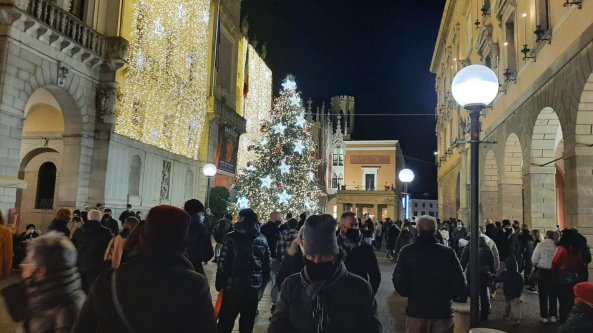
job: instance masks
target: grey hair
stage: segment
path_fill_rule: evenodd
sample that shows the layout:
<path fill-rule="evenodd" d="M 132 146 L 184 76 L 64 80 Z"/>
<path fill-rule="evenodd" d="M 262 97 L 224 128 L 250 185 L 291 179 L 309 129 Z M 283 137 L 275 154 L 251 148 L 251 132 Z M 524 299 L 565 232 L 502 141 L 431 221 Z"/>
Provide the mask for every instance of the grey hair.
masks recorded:
<path fill-rule="evenodd" d="M 28 246 L 28 250 L 31 254 L 31 256 L 37 266 L 45 268 L 48 273 L 56 272 L 72 268 L 76 266 L 77 258 L 77 252 L 73 243 L 66 237 L 63 234 L 52 231 L 31 241 Z"/>
<path fill-rule="evenodd" d="M 89 221 L 99 221 L 102 219 L 102 215 L 101 211 L 95 209 L 91 209 L 87 214 L 87 217 Z"/>
<path fill-rule="evenodd" d="M 425 215 L 421 216 L 416 219 L 418 233 L 421 235 L 434 235 L 436 231 L 436 229 L 437 223 L 435 218 L 431 216 Z"/>

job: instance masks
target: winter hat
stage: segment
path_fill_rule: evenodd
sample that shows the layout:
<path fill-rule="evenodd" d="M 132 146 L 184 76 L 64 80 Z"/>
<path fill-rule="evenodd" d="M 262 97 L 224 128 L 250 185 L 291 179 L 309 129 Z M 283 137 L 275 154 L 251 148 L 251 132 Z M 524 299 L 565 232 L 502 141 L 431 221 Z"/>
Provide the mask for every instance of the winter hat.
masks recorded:
<path fill-rule="evenodd" d="M 298 220 L 294 219 L 296 218 L 291 218 L 286 222 L 286 226 L 290 229 L 297 229 L 298 227 Z"/>
<path fill-rule="evenodd" d="M 304 241 L 304 249 L 305 255 L 339 255 L 339 249 L 336 237 L 336 222 L 331 215 L 325 214 L 321 215 L 312 215 L 305 221 L 303 237 Z"/>
<path fill-rule="evenodd" d="M 582 282 L 575 285 L 573 289 L 575 297 L 577 302 L 582 304 L 583 303 L 590 307 L 593 307 L 593 283 L 586 282 Z"/>
<path fill-rule="evenodd" d="M 240 217 L 244 217 L 244 221 L 247 222 L 258 224 L 259 223 L 257 214 L 251 209 L 250 208 L 241 209 L 238 215 Z"/>
<path fill-rule="evenodd" d="M 194 215 L 198 213 L 206 211 L 205 210 L 205 208 L 202 202 L 196 199 L 189 199 L 184 205 L 184 211 L 193 216 Z"/>
<path fill-rule="evenodd" d="M 146 223 L 143 231 L 145 240 L 150 248 L 156 248 L 164 250 L 171 250 L 182 251 L 185 247 L 188 235 L 188 230 L 191 219 L 189 215 L 181 209 L 176 207 L 165 205 L 161 205 L 152 208 L 146 217 Z"/>

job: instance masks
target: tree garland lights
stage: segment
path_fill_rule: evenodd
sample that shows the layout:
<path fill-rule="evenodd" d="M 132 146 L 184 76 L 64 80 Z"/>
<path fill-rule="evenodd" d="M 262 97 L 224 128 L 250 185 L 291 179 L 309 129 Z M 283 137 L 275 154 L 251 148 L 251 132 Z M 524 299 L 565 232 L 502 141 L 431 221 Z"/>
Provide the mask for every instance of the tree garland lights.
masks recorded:
<path fill-rule="evenodd" d="M 249 92 L 245 99 L 243 116 L 246 120 L 246 133 L 240 136 L 238 156 L 238 170 L 246 168 L 248 162 L 253 160 L 255 156 L 254 150 L 249 147 L 262 141 L 264 134 L 260 130 L 259 125 L 271 119 L 272 99 L 272 72 L 265 63 L 259 56 L 253 47 L 249 44 L 249 62 L 248 66 L 249 74 Z M 244 59 L 246 56 L 246 52 L 244 52 Z"/>
<path fill-rule="evenodd" d="M 248 148 L 255 153 L 255 159 L 247 163 L 248 167 L 240 171 L 233 188 L 237 191 L 237 200 L 234 208 L 239 209 L 250 207 L 264 218 L 273 211 L 277 211 L 283 214 L 290 212 L 296 214 L 303 212 L 314 213 L 319 211 L 319 202 L 324 197 L 315 175 L 315 171 L 320 162 L 315 156 L 315 145 L 311 133 L 310 124 L 296 125 L 299 119 L 303 118 L 305 110 L 302 106 L 302 101 L 293 78 L 289 76 L 285 80 L 279 97 L 275 99 L 270 121 L 264 121 L 260 128 L 265 138 Z"/>
<path fill-rule="evenodd" d="M 174 153 L 197 159 L 201 136 L 207 110 L 207 95 L 209 36 L 209 28 L 210 0 L 141 0 L 134 4 L 133 22 L 129 52 L 129 66 L 126 80 L 122 86 L 122 96 L 116 116 L 115 132 L 139 141 L 150 144 Z"/>

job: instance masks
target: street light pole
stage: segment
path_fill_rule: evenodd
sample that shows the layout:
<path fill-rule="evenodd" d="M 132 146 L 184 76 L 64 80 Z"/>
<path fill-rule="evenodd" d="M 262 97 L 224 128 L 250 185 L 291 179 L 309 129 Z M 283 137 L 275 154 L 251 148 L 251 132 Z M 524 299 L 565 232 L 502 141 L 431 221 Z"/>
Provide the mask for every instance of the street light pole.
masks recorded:
<path fill-rule="evenodd" d="M 209 205 L 210 192 L 211 180 L 212 177 L 211 176 L 207 176 L 207 185 L 206 202 L 206 208 L 210 208 Z"/>
<path fill-rule="evenodd" d="M 479 279 L 479 211 L 479 155 L 480 133 L 480 114 L 483 106 L 479 105 L 465 106 L 469 113 L 471 124 L 471 201 L 470 258 L 471 262 L 470 281 L 470 309 L 471 327 L 477 327 L 479 323 L 478 318 L 479 318 L 478 309 L 480 280 Z"/>
<path fill-rule="evenodd" d="M 203 173 L 207 178 L 207 182 L 206 203 L 206 208 L 210 208 L 209 207 L 210 190 L 211 178 L 216 175 L 217 171 L 217 169 L 215 165 L 211 163 L 209 163 L 203 166 Z"/>
<path fill-rule="evenodd" d="M 474 328 L 479 326 L 479 290 L 480 286 L 479 269 L 480 265 L 479 258 L 479 160 L 480 130 L 480 119 L 481 111 L 495 99 L 498 93 L 499 86 L 498 77 L 490 68 L 480 65 L 471 65 L 464 68 L 455 75 L 452 84 L 452 94 L 457 103 L 468 111 L 471 125 L 471 161 L 470 165 L 471 171 L 471 196 L 470 247 L 469 279 L 470 291 L 470 326 Z"/>

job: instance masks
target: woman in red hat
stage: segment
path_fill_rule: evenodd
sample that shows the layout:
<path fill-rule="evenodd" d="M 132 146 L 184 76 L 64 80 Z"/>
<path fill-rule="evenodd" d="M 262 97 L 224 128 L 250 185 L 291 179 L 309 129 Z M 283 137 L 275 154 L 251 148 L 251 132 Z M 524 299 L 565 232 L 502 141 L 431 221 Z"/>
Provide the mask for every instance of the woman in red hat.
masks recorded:
<path fill-rule="evenodd" d="M 575 297 L 576 303 L 571 312 L 566 322 L 558 329 L 557 333 L 588 333 L 593 332 L 593 283 L 584 282 L 575 285 L 573 289 Z"/>

